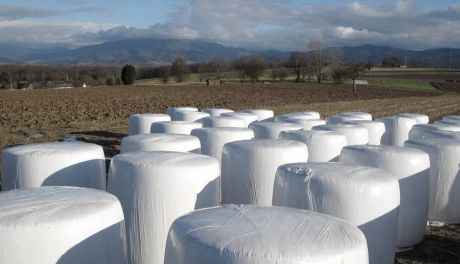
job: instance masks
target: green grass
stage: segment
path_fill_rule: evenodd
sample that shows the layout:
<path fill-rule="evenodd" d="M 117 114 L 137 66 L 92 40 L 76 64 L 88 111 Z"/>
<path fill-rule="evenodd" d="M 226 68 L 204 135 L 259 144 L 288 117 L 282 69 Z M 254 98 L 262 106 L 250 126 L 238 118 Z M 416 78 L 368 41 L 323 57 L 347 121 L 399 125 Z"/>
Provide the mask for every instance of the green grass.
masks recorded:
<path fill-rule="evenodd" d="M 421 80 L 398 80 L 396 79 L 392 80 L 381 80 L 382 85 L 387 88 L 404 89 L 410 90 L 427 91 L 435 91 L 436 89 L 428 82 Z"/>

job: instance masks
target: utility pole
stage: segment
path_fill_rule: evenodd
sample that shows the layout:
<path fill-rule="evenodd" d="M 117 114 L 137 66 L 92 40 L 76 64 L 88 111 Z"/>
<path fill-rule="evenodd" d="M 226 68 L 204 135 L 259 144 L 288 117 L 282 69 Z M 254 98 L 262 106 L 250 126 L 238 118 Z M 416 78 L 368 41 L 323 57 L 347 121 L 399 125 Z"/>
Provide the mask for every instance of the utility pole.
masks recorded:
<path fill-rule="evenodd" d="M 452 53 L 453 49 L 451 47 L 450 50 L 449 55 L 449 59 L 448 66 L 449 70 L 452 69 Z"/>

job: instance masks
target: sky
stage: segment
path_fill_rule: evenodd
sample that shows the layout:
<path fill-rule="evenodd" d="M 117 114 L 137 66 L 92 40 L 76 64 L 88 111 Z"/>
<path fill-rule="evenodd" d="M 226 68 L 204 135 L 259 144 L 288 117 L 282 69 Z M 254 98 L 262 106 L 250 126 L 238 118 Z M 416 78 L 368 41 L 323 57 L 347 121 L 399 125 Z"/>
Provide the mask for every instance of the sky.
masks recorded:
<path fill-rule="evenodd" d="M 11 43 L 16 45 L 75 47 L 125 39 L 146 38 L 164 38 L 195 39 L 215 42 L 230 46 L 236 46 L 257 49 L 304 50 L 310 41 L 319 40 L 330 46 L 355 46 L 365 44 L 387 45 L 417 50 L 444 47 L 460 47 L 460 0 L 393 0 L 383 1 L 369 0 L 365 1 L 323 0 L 178 0 L 165 1 L 150 0 L 0 0 L 0 43 Z"/>

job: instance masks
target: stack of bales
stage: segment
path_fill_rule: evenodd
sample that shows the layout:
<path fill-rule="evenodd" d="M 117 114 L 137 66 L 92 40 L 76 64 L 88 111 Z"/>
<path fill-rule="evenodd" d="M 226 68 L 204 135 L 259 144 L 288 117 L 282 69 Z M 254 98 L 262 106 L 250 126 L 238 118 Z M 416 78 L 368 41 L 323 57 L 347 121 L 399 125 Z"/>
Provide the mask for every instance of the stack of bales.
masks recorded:
<path fill-rule="evenodd" d="M 2 231 L 0 263 L 30 263 L 39 258 L 47 263 L 207 263 L 393 263 L 396 248 L 413 247 L 423 239 L 426 220 L 448 223 L 460 223 L 460 169 L 460 135 L 460 117 L 450 115 L 431 125 L 426 115 L 403 113 L 373 121 L 371 114 L 360 112 L 342 112 L 321 121 L 319 112 L 298 112 L 275 116 L 269 109 L 252 109 L 235 112 L 231 109 L 207 108 L 200 111 L 194 107 L 170 107 L 166 114 L 136 114 L 129 117 L 129 136 L 122 140 L 121 153 L 112 158 L 106 190 L 105 158 L 101 146 L 84 143 L 52 143 L 25 145 L 3 150 L 2 179 L 3 190 L 33 188 L 0 193 L 0 227 Z M 30 254 L 19 254 L 27 248 Z"/>

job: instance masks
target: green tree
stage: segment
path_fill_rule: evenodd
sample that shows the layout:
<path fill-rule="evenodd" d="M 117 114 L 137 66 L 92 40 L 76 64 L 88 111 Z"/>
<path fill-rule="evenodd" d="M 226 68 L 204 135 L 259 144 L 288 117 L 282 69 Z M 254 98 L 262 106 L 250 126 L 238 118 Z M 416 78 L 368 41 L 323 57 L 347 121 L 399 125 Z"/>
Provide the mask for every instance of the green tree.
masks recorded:
<path fill-rule="evenodd" d="M 122 81 L 124 85 L 130 85 L 134 83 L 136 76 L 136 70 L 134 66 L 130 65 L 125 65 L 122 70 L 121 75 L 121 81 Z"/>
<path fill-rule="evenodd" d="M 120 78 L 117 78 L 115 82 L 115 85 L 122 85 L 122 82 Z"/>
<path fill-rule="evenodd" d="M 110 86 L 114 85 L 114 81 L 113 78 L 108 78 L 106 82 L 107 87 L 108 86 Z"/>

